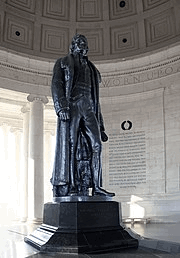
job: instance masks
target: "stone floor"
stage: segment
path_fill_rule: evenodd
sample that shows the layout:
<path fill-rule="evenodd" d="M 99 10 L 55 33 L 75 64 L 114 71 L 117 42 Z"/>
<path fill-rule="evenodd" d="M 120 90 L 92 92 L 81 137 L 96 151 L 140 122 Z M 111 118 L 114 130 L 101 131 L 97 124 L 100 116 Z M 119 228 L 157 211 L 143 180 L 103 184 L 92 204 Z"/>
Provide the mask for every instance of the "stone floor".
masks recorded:
<path fill-rule="evenodd" d="M 125 223 L 126 227 L 131 227 L 132 229 L 133 230 L 140 235 L 144 236 L 144 237 L 162 240 L 166 241 L 170 241 L 178 243 L 180 243 L 180 223 L 170 223 L 166 224 L 162 223 L 157 223 L 151 224 L 151 223 L 144 225 L 145 224 L 135 223 L 132 227 L 130 224 L 126 224 Z"/>
<path fill-rule="evenodd" d="M 51 258 L 51 257 L 58 258 L 71 258 L 75 257 L 84 258 L 130 258 L 139 258 L 145 258 L 156 257 L 160 258 L 171 257 L 180 257 L 180 252 L 173 252 L 172 246 L 176 245 L 180 251 L 180 223 L 176 224 L 148 224 L 146 225 L 142 224 L 136 223 L 132 228 L 133 232 L 145 237 L 140 239 L 140 247 L 136 250 L 133 249 L 115 252 L 100 254 L 81 254 L 77 255 L 73 254 L 66 254 L 50 253 L 46 254 L 42 253 L 25 243 L 24 242 L 24 237 L 38 227 L 38 225 L 30 224 L 19 224 L 8 226 L 0 226 L 0 258 Z M 153 247 L 157 250 L 148 249 L 146 244 L 150 242 L 148 242 L 146 238 L 154 239 L 150 243 L 152 243 L 151 247 L 155 246 Z M 167 250 L 169 253 L 159 250 L 155 247 L 168 246 Z M 131 227 L 131 224 L 126 224 L 126 227 Z M 163 240 L 168 242 L 161 241 Z"/>

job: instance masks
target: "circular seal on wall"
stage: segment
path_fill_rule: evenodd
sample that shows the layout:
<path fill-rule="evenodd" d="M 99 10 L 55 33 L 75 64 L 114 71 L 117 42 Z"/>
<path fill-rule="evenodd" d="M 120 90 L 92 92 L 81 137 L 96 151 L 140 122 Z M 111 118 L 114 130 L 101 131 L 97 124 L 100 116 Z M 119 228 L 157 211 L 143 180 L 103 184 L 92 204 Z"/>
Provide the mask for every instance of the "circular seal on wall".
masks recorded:
<path fill-rule="evenodd" d="M 132 128 L 132 122 L 128 120 L 129 121 L 126 121 L 122 122 L 121 126 L 122 130 L 131 130 Z"/>

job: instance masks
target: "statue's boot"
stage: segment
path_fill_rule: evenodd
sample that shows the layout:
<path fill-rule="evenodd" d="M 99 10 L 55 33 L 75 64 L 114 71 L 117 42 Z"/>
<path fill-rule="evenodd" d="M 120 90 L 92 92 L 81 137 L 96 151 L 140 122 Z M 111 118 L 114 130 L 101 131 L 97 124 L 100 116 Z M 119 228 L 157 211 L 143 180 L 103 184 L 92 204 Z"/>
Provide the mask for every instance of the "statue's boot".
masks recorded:
<path fill-rule="evenodd" d="M 115 193 L 112 193 L 105 190 L 99 187 L 94 187 L 92 191 L 92 195 L 95 196 L 104 196 L 111 197 L 115 196 Z"/>
<path fill-rule="evenodd" d="M 78 194 L 78 192 L 77 188 L 73 186 L 74 187 L 71 186 L 69 187 L 69 191 L 68 195 L 71 196 L 77 196 Z"/>
<path fill-rule="evenodd" d="M 115 196 L 115 194 L 107 191 L 105 190 L 100 187 L 100 175 L 101 169 L 100 158 L 100 154 L 96 152 L 94 152 L 92 156 L 92 178 L 93 184 L 92 195 L 95 196 L 104 196 L 111 197 Z"/>

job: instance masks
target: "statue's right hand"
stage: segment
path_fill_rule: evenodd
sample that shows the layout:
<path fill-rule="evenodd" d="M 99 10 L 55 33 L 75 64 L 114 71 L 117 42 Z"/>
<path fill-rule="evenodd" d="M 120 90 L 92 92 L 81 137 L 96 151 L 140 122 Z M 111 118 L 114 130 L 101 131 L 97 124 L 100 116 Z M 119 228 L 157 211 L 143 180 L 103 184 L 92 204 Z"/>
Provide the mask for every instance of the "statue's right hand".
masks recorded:
<path fill-rule="evenodd" d="M 69 109 L 65 109 L 61 110 L 58 114 L 58 115 L 60 119 L 60 120 L 64 121 L 68 121 L 70 118 L 70 116 Z"/>

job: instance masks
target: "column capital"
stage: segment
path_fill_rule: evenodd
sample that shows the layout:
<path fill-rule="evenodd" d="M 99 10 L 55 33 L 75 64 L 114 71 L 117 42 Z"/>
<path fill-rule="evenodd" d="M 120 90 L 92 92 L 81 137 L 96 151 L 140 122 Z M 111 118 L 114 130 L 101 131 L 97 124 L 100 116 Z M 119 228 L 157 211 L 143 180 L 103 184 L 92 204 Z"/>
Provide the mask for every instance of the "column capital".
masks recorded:
<path fill-rule="evenodd" d="M 48 134 L 52 136 L 56 135 L 55 134 L 54 130 L 52 129 L 45 129 L 44 131 L 45 135 L 49 135 Z"/>
<path fill-rule="evenodd" d="M 16 133 L 14 134 L 22 133 L 22 128 L 16 127 L 11 127 L 10 130 L 11 133 Z"/>
<path fill-rule="evenodd" d="M 3 121 L 1 121 L 0 123 L 0 127 L 1 125 L 4 129 L 6 126 L 6 129 L 9 125 L 9 124 Z"/>
<path fill-rule="evenodd" d="M 0 124 L 0 125 L 4 132 L 8 133 L 10 129 L 10 127 L 11 127 L 9 123 L 2 121 Z"/>
<path fill-rule="evenodd" d="M 22 113 L 26 113 L 30 111 L 30 106 L 28 102 L 27 104 L 22 107 L 21 110 Z"/>
<path fill-rule="evenodd" d="M 45 96 L 38 95 L 32 94 L 31 94 L 27 96 L 27 100 L 30 102 L 41 102 L 45 104 L 47 104 L 49 101 L 47 97 Z"/>

